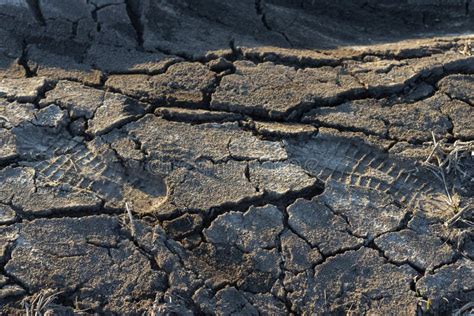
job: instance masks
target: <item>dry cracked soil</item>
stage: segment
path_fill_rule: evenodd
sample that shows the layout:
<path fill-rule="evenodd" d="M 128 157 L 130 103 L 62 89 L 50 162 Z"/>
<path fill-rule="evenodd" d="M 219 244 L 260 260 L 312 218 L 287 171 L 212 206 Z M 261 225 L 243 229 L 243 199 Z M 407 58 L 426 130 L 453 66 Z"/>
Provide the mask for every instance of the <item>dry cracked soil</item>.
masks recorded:
<path fill-rule="evenodd" d="M 0 0 L 0 314 L 5 315 L 294 315 L 404 315 L 469 313 L 468 304 L 474 302 L 474 164 L 472 147 L 440 173 L 432 169 L 434 139 L 449 147 L 474 142 L 474 4 L 468 1 L 257 0 L 233 1 L 109 0 Z"/>

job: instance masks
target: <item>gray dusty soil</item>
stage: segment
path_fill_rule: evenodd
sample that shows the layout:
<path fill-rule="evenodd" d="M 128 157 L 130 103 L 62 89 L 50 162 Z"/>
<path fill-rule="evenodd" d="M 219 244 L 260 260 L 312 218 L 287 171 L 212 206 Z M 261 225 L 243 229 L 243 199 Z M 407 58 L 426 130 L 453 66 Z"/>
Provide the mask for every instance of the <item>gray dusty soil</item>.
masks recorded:
<path fill-rule="evenodd" d="M 111 314 L 150 315 L 302 315 L 341 314 L 406 315 L 451 313 L 474 301 L 474 213 L 474 162 L 472 156 L 459 159 L 458 170 L 447 173 L 445 182 L 457 204 L 448 203 L 445 185 L 423 162 L 433 150 L 432 138 L 446 141 L 445 145 L 474 142 L 474 5 L 469 1 L 312 1 L 268 0 L 247 1 L 89 0 L 0 0 L 0 313 L 7 315 L 37 311 L 38 315 Z M 444 225 L 461 209 L 467 210 L 452 225 Z"/>

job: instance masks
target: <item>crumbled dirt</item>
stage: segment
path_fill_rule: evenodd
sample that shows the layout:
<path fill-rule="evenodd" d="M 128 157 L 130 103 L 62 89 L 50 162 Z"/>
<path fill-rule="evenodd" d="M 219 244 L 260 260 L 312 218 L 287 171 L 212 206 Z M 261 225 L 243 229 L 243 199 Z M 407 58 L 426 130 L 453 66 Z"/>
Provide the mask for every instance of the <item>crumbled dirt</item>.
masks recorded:
<path fill-rule="evenodd" d="M 460 203 L 448 203 L 445 184 L 422 163 L 432 153 L 433 140 L 474 142 L 474 65 L 472 5 L 415 0 L 402 5 L 392 1 L 290 1 L 284 0 L 248 1 L 56 0 L 0 0 L 0 314 L 26 314 L 25 304 L 46 293 L 56 293 L 55 300 L 38 312 L 57 315 L 92 314 L 163 315 L 292 315 L 339 314 L 406 315 L 451 313 L 474 300 L 474 213 L 469 209 L 452 225 L 444 225 L 461 209 L 474 204 L 474 156 L 460 158 L 458 171 L 446 175 L 447 189 Z"/>

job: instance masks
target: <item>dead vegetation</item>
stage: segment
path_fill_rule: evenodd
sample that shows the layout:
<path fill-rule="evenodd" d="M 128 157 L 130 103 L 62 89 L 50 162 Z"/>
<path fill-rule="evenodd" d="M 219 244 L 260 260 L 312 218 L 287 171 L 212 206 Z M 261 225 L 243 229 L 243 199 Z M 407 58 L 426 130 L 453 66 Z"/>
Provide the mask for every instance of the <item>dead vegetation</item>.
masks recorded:
<path fill-rule="evenodd" d="M 57 305 L 54 302 L 62 292 L 61 291 L 57 291 L 50 289 L 44 289 L 30 296 L 25 298 L 22 302 L 23 307 L 25 311 L 26 316 L 33 316 L 54 315 L 54 309 Z"/>
<path fill-rule="evenodd" d="M 474 156 L 474 141 L 463 141 L 457 140 L 453 143 L 448 143 L 442 139 L 438 141 L 432 132 L 433 142 L 433 147 L 430 154 L 422 164 L 431 171 L 441 182 L 443 184 L 446 196 L 446 201 L 455 215 L 445 222 L 445 226 L 453 226 L 458 220 L 462 219 L 463 215 L 472 209 L 472 205 L 461 206 L 461 198 L 455 191 L 454 187 L 449 179 L 459 177 L 464 178 L 468 176 L 468 174 L 465 170 L 464 160 Z M 472 226 L 472 222 L 465 222 Z"/>
<path fill-rule="evenodd" d="M 125 207 L 129 221 L 130 229 L 131 236 L 134 238 L 136 237 L 136 230 L 134 221 L 132 212 L 132 208 L 128 202 L 126 202 L 125 205 Z"/>

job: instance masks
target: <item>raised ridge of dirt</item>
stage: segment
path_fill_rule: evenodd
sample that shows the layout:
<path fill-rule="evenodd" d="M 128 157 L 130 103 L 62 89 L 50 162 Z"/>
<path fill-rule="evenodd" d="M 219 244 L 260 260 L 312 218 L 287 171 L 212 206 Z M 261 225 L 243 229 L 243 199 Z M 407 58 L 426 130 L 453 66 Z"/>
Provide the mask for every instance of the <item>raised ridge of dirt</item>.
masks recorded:
<path fill-rule="evenodd" d="M 460 157 L 456 170 L 446 173 L 444 182 L 423 163 L 432 152 L 434 138 L 450 145 L 474 142 L 474 57 L 472 8 L 470 2 L 414 1 L 242 1 L 0 0 L 0 309 L 2 314 L 24 314 L 26 309 L 44 314 L 227 315 L 397 314 L 407 315 L 452 313 L 474 300 L 474 233 L 472 229 L 474 197 L 474 156 Z M 446 225 L 460 209 L 466 210 L 456 222 Z M 46 307 L 39 304 L 55 293 Z M 448 194 L 457 200 L 449 203 Z"/>

